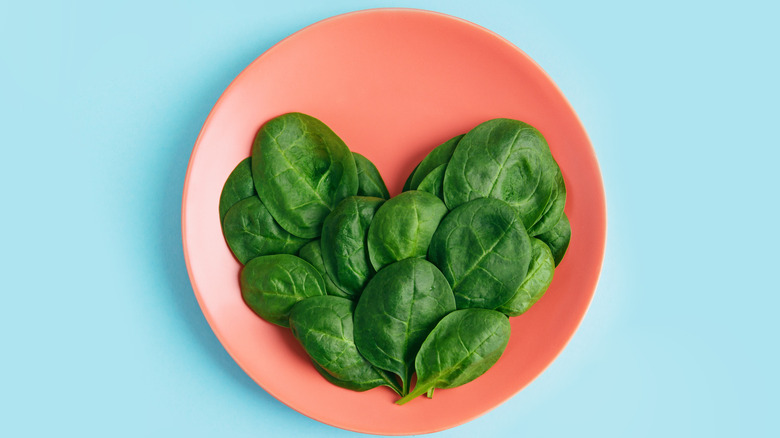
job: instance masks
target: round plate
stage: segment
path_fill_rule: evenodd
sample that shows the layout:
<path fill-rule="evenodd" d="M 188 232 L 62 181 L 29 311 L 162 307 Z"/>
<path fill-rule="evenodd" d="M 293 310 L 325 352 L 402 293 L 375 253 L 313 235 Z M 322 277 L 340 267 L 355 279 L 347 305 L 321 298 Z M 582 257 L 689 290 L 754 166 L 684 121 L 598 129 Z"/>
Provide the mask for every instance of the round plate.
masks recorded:
<path fill-rule="evenodd" d="M 606 221 L 603 186 L 594 152 L 575 113 L 550 78 L 523 52 L 503 38 L 472 23 L 439 13 L 406 9 L 379 9 L 355 12 L 326 19 L 289 36 L 256 59 L 227 88 L 208 117 L 193 150 L 186 177 L 183 198 L 183 244 L 189 276 L 201 308 L 221 343 L 246 373 L 274 397 L 300 413 L 333 426 L 366 433 L 399 435 L 435 432 L 467 422 L 506 401 L 541 373 L 564 347 L 581 321 L 594 293 L 603 258 Z M 568 191 L 566 210 L 572 225 L 572 242 L 547 294 L 525 314 L 511 319 L 513 333 L 503 357 L 482 377 L 457 389 L 437 390 L 433 399 L 419 398 L 403 406 L 395 406 L 396 394 L 383 387 L 360 393 L 338 388 L 319 376 L 290 331 L 261 320 L 242 301 L 237 278 L 241 265 L 233 258 L 222 236 L 217 205 L 223 184 L 236 163 L 249 155 L 254 136 L 264 122 L 285 112 L 301 112 L 316 116 L 333 129 L 353 149 L 376 163 L 392 194 L 398 194 L 408 173 L 434 146 L 491 118 L 502 117 L 520 119 L 537 127 L 545 136 L 563 172 Z"/>

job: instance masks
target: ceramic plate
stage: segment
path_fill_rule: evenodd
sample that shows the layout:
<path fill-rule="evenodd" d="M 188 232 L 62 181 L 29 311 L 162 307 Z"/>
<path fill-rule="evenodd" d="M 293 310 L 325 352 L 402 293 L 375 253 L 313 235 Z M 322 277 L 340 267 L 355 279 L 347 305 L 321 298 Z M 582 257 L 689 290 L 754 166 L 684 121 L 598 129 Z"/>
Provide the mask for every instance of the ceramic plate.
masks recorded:
<path fill-rule="evenodd" d="M 183 244 L 189 275 L 200 306 L 221 343 L 247 374 L 274 397 L 302 414 L 334 426 L 360 432 L 397 435 L 434 432 L 459 425 L 489 411 L 516 394 L 548 366 L 573 335 L 593 296 L 603 259 L 606 217 L 603 187 L 595 155 L 580 121 L 558 88 L 538 65 L 509 41 L 473 23 L 434 12 L 404 9 L 380 9 L 355 12 L 333 17 L 304 28 L 263 53 L 232 82 L 215 105 L 203 127 L 190 159 L 183 195 Z M 222 237 L 217 206 L 221 189 L 232 168 L 250 153 L 252 141 L 261 124 L 273 117 L 292 111 L 308 113 L 327 123 L 353 149 L 375 162 L 393 195 L 398 194 L 408 173 L 436 145 L 493 117 L 517 118 L 535 126 L 545 135 L 564 175 L 568 191 L 566 210 L 572 225 L 572 242 L 547 294 L 526 314 L 511 319 L 512 335 L 503 357 L 485 375 L 459 388 L 436 391 L 434 399 L 419 398 L 403 406 L 395 406 L 396 394 L 384 387 L 360 393 L 335 387 L 319 376 L 289 330 L 265 322 L 250 311 L 241 299 L 238 281 L 240 264 L 233 258 Z"/>

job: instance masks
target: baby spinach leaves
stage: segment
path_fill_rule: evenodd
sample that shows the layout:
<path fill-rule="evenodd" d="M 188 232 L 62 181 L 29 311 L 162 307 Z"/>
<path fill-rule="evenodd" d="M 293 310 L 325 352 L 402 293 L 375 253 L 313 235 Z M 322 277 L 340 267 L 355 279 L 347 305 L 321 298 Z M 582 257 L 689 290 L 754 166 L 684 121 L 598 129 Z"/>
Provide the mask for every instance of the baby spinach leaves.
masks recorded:
<path fill-rule="evenodd" d="M 403 192 L 410 190 L 410 187 L 413 176 L 419 166 L 419 162 L 418 164 L 412 171 L 408 176 L 403 186 L 402 191 Z"/>
<path fill-rule="evenodd" d="M 375 271 L 369 260 L 366 243 L 369 225 L 380 207 L 385 201 L 379 198 L 355 196 L 344 199 L 327 217 L 324 222 L 321 246 L 324 265 L 329 275 L 346 296 L 355 299 L 359 296 L 369 279 L 373 276 Z"/>
<path fill-rule="evenodd" d="M 397 404 L 401 405 L 436 388 L 453 388 L 469 382 L 483 374 L 498 361 L 508 343 L 511 328 L 507 317 L 500 312 L 484 309 L 466 309 L 455 311 L 444 317 L 436 326 L 424 341 L 415 360 L 415 367 L 417 374 L 417 382 L 413 391 L 399 400 Z"/>
<path fill-rule="evenodd" d="M 432 236 L 447 211 L 446 207 L 440 199 L 429 193 L 418 191 L 407 191 L 385 202 L 379 209 L 371 222 L 368 232 L 368 240 L 369 258 L 374 268 L 377 272 L 390 263 L 412 257 L 425 257 Z"/>
<path fill-rule="evenodd" d="M 389 192 L 378 170 L 374 164 L 363 155 L 353 152 L 353 155 L 356 163 L 358 179 L 358 186 L 357 195 L 375 197 L 386 199 L 390 198 Z"/>
<path fill-rule="evenodd" d="M 385 372 L 376 369 L 358 352 L 353 339 L 353 322 L 354 302 L 343 298 L 330 296 L 317 296 L 298 302 L 290 312 L 289 323 L 293 333 L 315 363 L 322 370 L 325 377 L 331 376 L 330 382 L 357 391 L 362 391 L 383 385 L 389 386 L 400 395 L 400 389 L 396 381 Z"/>
<path fill-rule="evenodd" d="M 446 168 L 446 164 L 442 164 L 434 169 L 424 177 L 416 189 L 417 190 L 430 193 L 443 200 L 443 180 Z"/>
<path fill-rule="evenodd" d="M 228 210 L 223 222 L 223 232 L 227 243 L 233 253 L 240 262 L 244 264 L 256 257 L 275 254 L 292 254 L 298 251 L 309 240 L 292 235 L 280 227 L 257 196 L 252 196 L 236 203 Z"/>
<path fill-rule="evenodd" d="M 402 193 L 392 199 L 376 166 L 362 155 L 350 151 L 341 139 L 321 121 L 301 113 L 288 113 L 266 122 L 256 135 L 251 157 L 240 162 L 226 180 L 218 203 L 224 238 L 243 267 L 240 276 L 241 295 L 249 308 L 263 319 L 281 326 L 289 326 L 310 357 L 316 370 L 332 384 L 359 392 L 386 385 L 401 396 L 400 405 L 424 393 L 431 398 L 435 388 L 452 388 L 472 381 L 495 363 L 507 346 L 510 330 L 508 316 L 522 315 L 545 293 L 569 244 L 572 229 L 564 211 L 567 193 L 562 173 L 540 131 L 523 122 L 509 119 L 492 119 L 432 149 L 407 178 Z M 418 381 L 410 392 L 414 373 Z"/>
<path fill-rule="evenodd" d="M 531 264 L 527 274 L 521 285 L 510 299 L 496 309 L 509 316 L 518 316 L 525 312 L 535 303 L 540 299 L 549 286 L 552 281 L 555 267 L 553 256 L 548 246 L 543 242 L 535 238 L 531 238 L 532 256 Z"/>
<path fill-rule="evenodd" d="M 516 208 L 526 229 L 531 228 L 549 208 L 549 204 L 556 200 L 554 193 L 557 189 L 557 176 L 560 172 L 541 133 L 530 125 L 516 120 L 506 119 L 493 119 L 479 125 L 470 131 L 460 140 L 448 164 L 443 183 L 444 199 L 448 208 L 453 209 L 472 199 L 487 197 L 501 199 Z"/>
<path fill-rule="evenodd" d="M 404 191 L 413 190 L 417 190 L 427 192 L 432 194 L 443 200 L 443 182 L 445 170 L 455 148 L 463 135 L 458 135 L 433 149 L 419 164 L 413 171 L 404 187 Z"/>
<path fill-rule="evenodd" d="M 366 287 L 357 304 L 354 320 L 355 330 L 355 344 L 362 355 L 376 367 L 395 373 L 401 378 L 404 395 L 408 391 L 414 369 L 414 359 L 421 344 L 428 334 L 443 316 L 455 309 L 455 300 L 450 287 L 445 278 L 434 265 L 422 259 L 410 258 L 391 264 L 376 274 Z"/>
<path fill-rule="evenodd" d="M 559 265 L 568 247 L 571 237 L 571 231 L 569 219 L 564 213 L 558 223 L 550 230 L 537 236 L 541 240 L 549 246 L 553 255 L 555 262 L 555 266 Z"/>
<path fill-rule="evenodd" d="M 566 197 L 566 189 L 563 177 L 559 169 L 556 176 L 555 189 L 551 195 L 551 199 L 548 203 L 546 209 L 538 221 L 531 226 L 528 230 L 529 236 L 536 236 L 549 231 L 559 222 L 564 212 Z"/>
<path fill-rule="evenodd" d="M 222 222 L 227 212 L 233 205 L 242 200 L 256 195 L 256 191 L 252 177 L 251 170 L 250 158 L 246 158 L 239 163 L 230 174 L 224 185 L 220 196 L 219 207 L 220 221 Z"/>
<path fill-rule="evenodd" d="M 242 296 L 245 302 L 254 312 L 267 321 L 287 328 L 289 324 L 288 318 L 291 308 L 298 302 L 308 297 L 325 295 L 325 287 L 323 279 L 319 272 L 307 262 L 296 256 L 284 254 L 277 254 L 258 257 L 251 260 L 243 268 L 240 275 L 240 281 Z"/>
<path fill-rule="evenodd" d="M 448 163 L 457 145 L 464 135 L 459 135 L 450 139 L 432 150 L 421 162 L 415 170 L 410 181 L 409 189 L 413 190 L 417 189 L 427 175 L 437 168 Z"/>
<path fill-rule="evenodd" d="M 320 235 L 323 221 L 333 208 L 346 197 L 356 195 L 358 188 L 358 177 L 354 157 L 342 140 L 326 125 L 316 118 L 300 113 L 288 113 L 270 120 L 258 132 L 252 150 L 252 171 L 258 195 L 282 228 L 295 235 L 304 238 L 315 238 Z"/>
<path fill-rule="evenodd" d="M 326 293 L 330 295 L 341 297 L 349 297 L 349 295 L 347 294 L 338 287 L 327 273 L 324 263 L 321 250 L 321 244 L 320 240 L 314 240 L 304 245 L 299 251 L 297 255 L 309 263 L 320 273 L 324 280 Z"/>
<path fill-rule="evenodd" d="M 507 301 L 520 286 L 526 274 L 531 258 L 531 245 L 524 227 L 515 209 L 503 201 L 490 198 L 479 198 L 461 205 L 446 216 L 432 238 L 428 254 L 428 258 L 440 269 L 452 286 L 455 295 L 458 308 L 478 307 L 492 309 Z"/>

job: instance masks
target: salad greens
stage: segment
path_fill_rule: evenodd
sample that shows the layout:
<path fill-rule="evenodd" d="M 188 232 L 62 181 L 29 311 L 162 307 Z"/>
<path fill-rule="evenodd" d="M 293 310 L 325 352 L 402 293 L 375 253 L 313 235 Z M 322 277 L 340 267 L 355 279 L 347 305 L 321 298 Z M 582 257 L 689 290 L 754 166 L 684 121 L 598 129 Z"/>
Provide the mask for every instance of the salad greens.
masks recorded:
<path fill-rule="evenodd" d="M 361 354 L 376 367 L 392 372 L 400 377 L 404 395 L 408 391 L 414 369 L 414 359 L 421 344 L 440 319 L 455 309 L 455 298 L 447 281 L 438 269 L 431 263 L 419 258 L 409 258 L 389 265 L 377 273 L 365 288 L 356 307 L 354 323 L 356 328 L 355 343 Z"/>
<path fill-rule="evenodd" d="M 355 303 L 347 299 L 331 296 L 317 296 L 298 302 L 290 312 L 289 323 L 293 333 L 316 364 L 340 386 L 359 391 L 363 391 L 382 385 L 388 386 L 400 394 L 397 382 L 385 372 L 375 368 L 358 352 L 353 339 L 353 315 Z"/>
<path fill-rule="evenodd" d="M 515 209 L 505 202 L 490 198 L 479 198 L 461 205 L 446 216 L 432 238 L 427 256 L 442 272 L 452 286 L 459 309 L 472 307 L 494 309 L 509 299 L 520 286 L 526 275 L 531 259 L 531 242 Z"/>
<path fill-rule="evenodd" d="M 257 196 L 252 196 L 236 203 L 226 213 L 223 224 L 223 232 L 229 247 L 239 261 L 244 264 L 256 257 L 277 254 L 292 254 L 298 251 L 309 240 L 292 235 L 280 227 Z"/>
<path fill-rule="evenodd" d="M 375 271 L 369 260 L 367 246 L 367 238 L 369 226 L 378 210 L 385 201 L 381 198 L 358 196 L 354 196 L 345 199 L 329 214 L 324 223 L 321 244 L 323 262 L 327 272 L 334 282 L 344 293 L 348 297 L 357 299 L 370 278 L 374 275 Z"/>
<path fill-rule="evenodd" d="M 436 388 L 452 388 L 468 383 L 483 374 L 498 361 L 508 343 L 511 329 L 508 318 L 500 312 L 486 309 L 464 309 L 451 312 L 440 321 L 427 337 L 420 348 L 415 360 L 415 367 L 417 374 L 417 383 L 413 391 L 396 402 L 401 405 Z"/>
<path fill-rule="evenodd" d="M 367 243 L 370 261 L 376 272 L 391 263 L 412 257 L 425 257 L 430 241 L 440 222 L 447 213 L 447 208 L 440 199 L 429 193 L 418 191 L 407 191 L 387 201 L 379 208 L 369 226 Z"/>
<path fill-rule="evenodd" d="M 260 128 L 251 149 L 251 156 L 241 161 L 228 176 L 219 199 L 218 215 L 227 246 L 243 266 L 239 278 L 242 297 L 249 309 L 268 322 L 290 328 L 320 375 L 334 385 L 361 392 L 385 385 L 398 394 L 400 405 L 423 394 L 431 398 L 436 388 L 451 389 L 476 379 L 497 362 L 508 344 L 511 329 L 508 317 L 522 317 L 546 292 L 571 240 L 571 225 L 565 211 L 567 192 L 563 174 L 541 132 L 525 122 L 505 118 L 489 120 L 433 148 L 408 175 L 402 193 L 392 198 L 376 166 L 364 156 L 352 151 L 325 123 L 304 113 L 287 113 L 271 119 Z"/>
<path fill-rule="evenodd" d="M 230 174 L 223 187 L 219 202 L 219 208 L 220 220 L 223 221 L 228 210 L 239 201 L 256 195 L 257 194 L 251 172 L 251 158 L 246 158 L 239 163 Z"/>
<path fill-rule="evenodd" d="M 389 192 L 378 170 L 374 164 L 363 155 L 353 152 L 353 155 L 356 163 L 358 179 L 358 186 L 357 195 L 375 197 L 386 199 L 390 198 Z"/>
<path fill-rule="evenodd" d="M 358 190 L 358 175 L 354 157 L 342 140 L 326 125 L 317 119 L 301 113 L 289 113 L 270 120 L 258 132 L 252 148 L 252 173 L 258 195 L 281 227 L 294 235 L 304 238 L 315 238 L 320 235 L 323 221 L 333 208 L 346 197 L 356 195 Z"/>
<path fill-rule="evenodd" d="M 289 314 L 292 308 L 297 302 L 309 297 L 325 295 L 325 286 L 322 277 L 312 265 L 297 256 L 281 254 L 256 257 L 245 265 L 240 274 L 240 280 L 242 295 L 245 302 L 254 312 L 267 321 L 285 327 L 289 326 Z"/>
<path fill-rule="evenodd" d="M 555 267 L 553 256 L 548 246 L 540 240 L 535 238 L 531 238 L 531 245 L 532 255 L 531 264 L 525 277 L 522 283 L 512 296 L 507 301 L 500 305 L 497 309 L 509 316 L 518 316 L 525 312 L 542 297 L 552 281 Z"/>

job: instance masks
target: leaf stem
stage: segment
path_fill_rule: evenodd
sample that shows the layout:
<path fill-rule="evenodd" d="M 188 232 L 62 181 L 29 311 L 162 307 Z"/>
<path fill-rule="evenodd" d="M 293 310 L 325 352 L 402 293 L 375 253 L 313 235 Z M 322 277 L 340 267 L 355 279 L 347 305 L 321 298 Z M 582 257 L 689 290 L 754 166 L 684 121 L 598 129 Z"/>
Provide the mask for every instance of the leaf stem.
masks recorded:
<path fill-rule="evenodd" d="M 422 384 L 422 385 L 418 382 L 413 391 L 407 395 L 396 401 L 396 404 L 402 405 L 423 394 L 425 394 L 434 387 L 432 383 L 430 384 Z"/>

